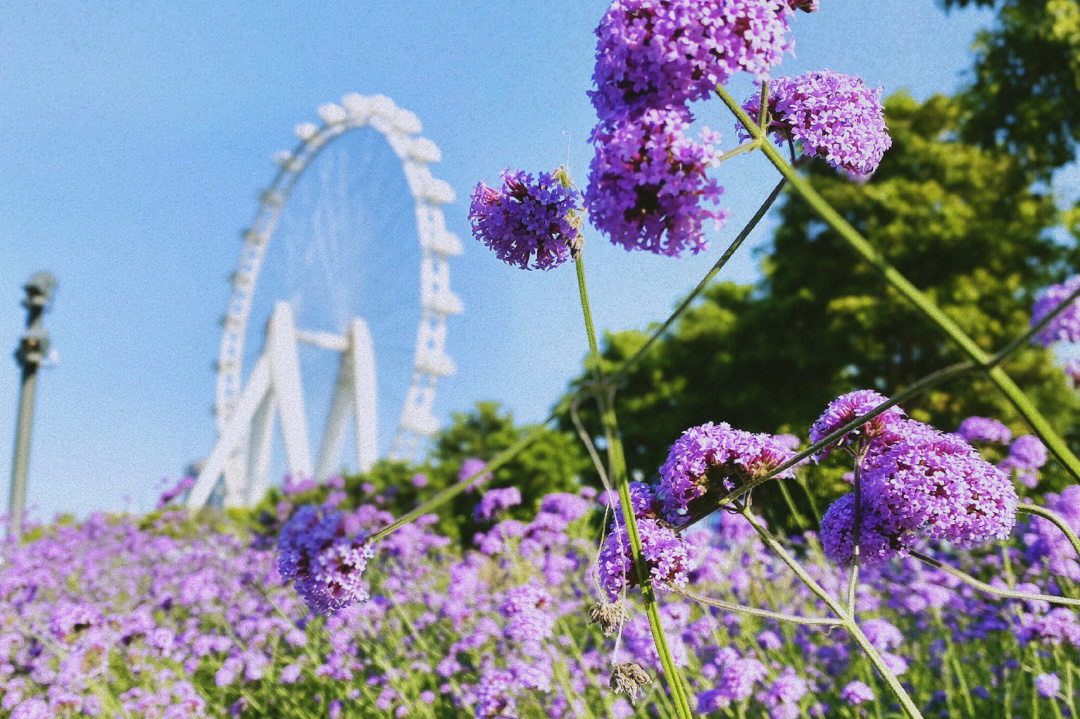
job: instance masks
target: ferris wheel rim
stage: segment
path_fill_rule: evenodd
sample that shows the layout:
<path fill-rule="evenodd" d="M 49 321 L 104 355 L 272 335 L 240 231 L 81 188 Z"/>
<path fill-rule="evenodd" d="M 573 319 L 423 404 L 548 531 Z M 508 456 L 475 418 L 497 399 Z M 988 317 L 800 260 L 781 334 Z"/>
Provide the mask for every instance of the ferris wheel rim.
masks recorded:
<path fill-rule="evenodd" d="M 278 170 L 267 189 L 260 193 L 258 207 L 250 224 L 242 234 L 244 241 L 237 269 L 231 277 L 232 287 L 226 311 L 218 357 L 214 411 L 219 433 L 223 432 L 242 386 L 244 349 L 253 300 L 266 251 L 293 189 L 305 171 L 331 142 L 349 132 L 367 127 L 379 133 L 400 162 L 412 199 L 421 254 L 419 271 L 421 306 L 410 380 L 390 455 L 400 460 L 411 456 L 422 438 L 433 433 L 438 425 L 431 410 L 438 378 L 453 374 L 457 367 L 445 351 L 446 317 L 462 313 L 461 301 L 450 287 L 448 257 L 462 254 L 461 241 L 446 229 L 442 206 L 455 200 L 450 184 L 433 176 L 428 165 L 441 159 L 439 148 L 422 134 L 417 115 L 399 107 L 389 97 L 351 94 L 342 98 L 341 104 L 327 103 L 319 107 L 320 125 L 308 122 L 297 125 L 294 131 L 300 141 L 293 150 L 277 153 Z"/>

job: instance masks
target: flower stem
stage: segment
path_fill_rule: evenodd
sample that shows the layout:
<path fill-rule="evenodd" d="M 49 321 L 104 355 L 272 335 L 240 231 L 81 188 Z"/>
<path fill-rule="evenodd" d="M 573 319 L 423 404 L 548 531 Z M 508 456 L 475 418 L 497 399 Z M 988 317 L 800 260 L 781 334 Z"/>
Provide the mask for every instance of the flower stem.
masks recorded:
<path fill-rule="evenodd" d="M 763 541 L 796 575 L 800 580 L 834 612 L 841 621 L 839 625 L 845 628 L 869 659 L 899 702 L 909 719 L 923 719 L 921 713 L 896 677 L 889 669 L 881 656 L 843 605 L 823 588 L 757 519 L 749 509 L 742 507 L 741 513 L 756 531 Z"/>
<path fill-rule="evenodd" d="M 971 575 L 917 551 L 910 551 L 911 556 L 929 565 L 939 569 L 969 585 L 986 593 L 1009 599 L 1017 599 L 1031 601 L 1042 601 L 1055 604 L 1080 607 L 1080 600 L 1059 596 L 1024 592 L 1011 589 L 1001 589 L 981 581 Z"/>
<path fill-rule="evenodd" d="M 588 338 L 591 368 L 598 385 L 596 394 L 607 445 L 609 464 L 619 494 L 622 513 L 653 639 L 679 719 L 693 719 L 686 691 L 668 646 L 666 635 L 662 625 L 648 567 L 642 555 L 642 547 L 629 490 L 629 481 L 622 444 L 619 438 L 614 409 L 602 386 L 603 376 L 600 363 L 600 355 L 587 291 L 582 256 L 576 259 L 579 294 Z"/>
<path fill-rule="evenodd" d="M 754 139 L 762 140 L 761 150 L 793 188 L 824 222 L 828 224 L 850 247 L 881 274 L 888 284 L 901 294 L 957 345 L 968 358 L 986 370 L 987 375 L 1012 404 L 1057 459 L 1076 480 L 1080 483 L 1080 461 L 1060 436 L 1004 370 L 995 363 L 995 358 L 981 348 L 944 312 L 895 268 L 802 177 L 795 170 L 767 140 L 767 136 L 723 87 L 718 85 L 717 93 Z"/>
<path fill-rule="evenodd" d="M 1038 516 L 1047 520 L 1054 524 L 1067 538 L 1077 556 L 1077 561 L 1080 561 L 1080 539 L 1066 521 L 1065 519 L 1055 512 L 1047 508 L 1028 504 L 1019 504 L 1016 511 Z"/>
<path fill-rule="evenodd" d="M 703 596 L 686 589 L 674 589 L 675 592 L 693 601 L 710 606 L 728 611 L 739 612 L 758 617 L 797 624 L 815 626 L 840 626 L 844 623 L 842 619 L 827 617 L 808 617 L 756 608 Z"/>

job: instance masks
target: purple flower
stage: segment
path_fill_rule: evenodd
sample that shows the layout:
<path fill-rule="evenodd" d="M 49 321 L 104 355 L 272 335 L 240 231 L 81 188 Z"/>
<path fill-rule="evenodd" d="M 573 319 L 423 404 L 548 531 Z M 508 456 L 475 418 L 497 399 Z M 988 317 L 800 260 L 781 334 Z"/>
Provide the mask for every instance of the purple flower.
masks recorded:
<path fill-rule="evenodd" d="M 278 539 L 278 569 L 284 581 L 293 581 L 295 588 L 313 612 L 327 614 L 354 603 L 366 600 L 368 595 L 361 577 L 367 563 L 374 555 L 372 548 L 366 544 L 362 535 L 351 535 L 347 530 L 350 523 L 343 512 L 306 505 L 297 510 L 282 529 Z"/>
<path fill-rule="evenodd" d="M 477 458 L 467 458 L 463 462 L 456 479 L 461 482 L 476 475 L 466 491 L 470 492 L 475 488 L 490 480 L 493 475 L 489 472 L 485 472 L 481 474 L 486 466 L 486 462 Z"/>
<path fill-rule="evenodd" d="M 522 499 L 520 491 L 515 487 L 506 487 L 487 491 L 476 506 L 474 512 L 475 520 L 489 520 L 498 512 L 521 503 Z"/>
<path fill-rule="evenodd" d="M 660 469 L 661 479 L 657 490 L 668 521 L 676 522 L 688 512 L 689 505 L 713 487 L 726 492 L 747 481 L 762 476 L 793 457 L 795 452 L 771 435 L 751 433 L 735 429 L 726 423 L 708 423 L 684 431 L 681 437 L 671 446 L 667 460 Z M 795 475 L 792 467 L 776 476 L 789 479 Z"/>
<path fill-rule="evenodd" d="M 503 186 L 498 191 L 479 181 L 472 194 L 469 216 L 474 236 L 494 252 L 500 260 L 523 269 L 550 269 L 561 264 L 580 250 L 582 241 L 578 212 L 581 207 L 581 198 L 577 190 L 563 185 L 554 173 L 539 173 L 537 177 L 508 169 L 502 173 Z"/>
<path fill-rule="evenodd" d="M 1080 342 L 1080 301 L 1074 300 L 1033 336 L 1032 343 L 1047 347 L 1057 341 Z M 1057 307 L 1080 288 L 1080 274 L 1063 283 L 1050 286 L 1043 292 L 1033 305 L 1032 311 L 1031 326 L 1035 327 Z"/>
<path fill-rule="evenodd" d="M 780 143 L 789 140 L 796 142 L 805 155 L 820 157 L 833 167 L 858 177 L 868 176 L 875 171 L 892 142 L 885 124 L 880 98 L 881 89 L 870 91 L 861 79 L 824 69 L 794 77 L 781 77 L 770 81 L 770 131 L 775 132 Z M 756 92 L 743 106 L 749 115 L 756 120 L 760 112 L 760 92 Z M 740 137 L 749 139 L 745 129 L 739 129 Z"/>
<path fill-rule="evenodd" d="M 662 586 L 683 586 L 687 583 L 688 557 L 684 541 L 670 529 L 653 519 L 642 519 L 637 522 L 642 548 L 642 556 L 650 571 L 651 580 Z M 634 564 L 627 529 L 616 520 L 617 526 L 610 532 L 600 553 L 598 564 L 600 582 L 611 601 L 617 600 L 624 590 L 640 583 Z"/>
<path fill-rule="evenodd" d="M 744 71 L 763 77 L 780 62 L 785 51 L 791 51 L 793 43 L 788 37 L 788 7 L 780 0 L 614 0 L 596 31 L 598 41 L 593 79 L 596 89 L 589 93 L 601 121 L 610 122 L 654 108 L 679 105 L 710 96 L 717 85 L 725 84 L 732 75 Z"/>
<path fill-rule="evenodd" d="M 824 412 L 812 426 L 809 433 L 810 444 L 815 444 L 837 430 L 888 401 L 888 398 L 872 390 L 858 390 L 840 396 L 829 404 Z M 904 419 L 904 413 L 902 409 L 894 405 L 873 418 L 859 428 L 844 435 L 834 444 L 826 447 L 814 455 L 814 460 L 819 461 L 829 454 L 834 446 L 849 447 L 855 451 L 881 437 L 889 426 Z"/>
<path fill-rule="evenodd" d="M 820 535 L 825 554 L 832 561 L 842 566 L 850 565 L 854 558 L 854 512 L 855 496 L 853 492 L 841 497 L 830 506 L 822 517 Z M 864 492 L 859 533 L 859 543 L 860 561 L 866 563 L 876 563 L 896 555 L 897 547 L 878 525 L 877 516 L 866 507 L 865 487 Z"/>
<path fill-rule="evenodd" d="M 590 139 L 596 150 L 590 169 L 589 187 L 584 198 L 592 224 L 607 234 L 612 242 L 628 250 L 639 249 L 674 257 L 688 249 L 695 254 L 707 246 L 702 230 L 703 222 L 710 217 L 720 225 L 726 216 L 725 211 L 705 209 L 704 204 L 717 204 L 724 189 L 705 173 L 719 155 L 712 143 L 718 139 L 714 133 L 703 133 L 702 143 L 685 136 L 692 118 L 686 108 L 648 109 L 639 116 L 597 126 Z"/>
<path fill-rule="evenodd" d="M 549 592 L 543 588 L 533 584 L 527 584 L 508 590 L 500 611 L 509 619 L 507 634 L 515 642 L 536 641 L 550 638 L 553 630 L 556 617 L 552 614 L 553 600 Z"/>
<path fill-rule="evenodd" d="M 1012 438 L 1011 431 L 1001 422 L 992 418 L 973 416 L 962 421 L 957 431 L 958 435 L 969 442 L 979 442 L 1008 445 Z"/>
<path fill-rule="evenodd" d="M 1035 686 L 1039 695 L 1046 698 L 1051 698 L 1057 695 L 1061 686 L 1061 682 L 1056 673 L 1041 673 L 1035 679 Z"/>
<path fill-rule="evenodd" d="M 846 702 L 853 705 L 859 705 L 866 702 L 873 701 L 875 697 L 873 690 L 863 682 L 857 680 L 849 683 L 841 690 L 841 698 Z"/>
<path fill-rule="evenodd" d="M 51 715 L 48 704 L 42 699 L 37 697 L 33 697 L 22 702 L 15 708 L 11 715 L 11 719 L 48 719 Z"/>
<path fill-rule="evenodd" d="M 718 685 L 718 689 L 722 697 L 730 702 L 736 702 L 744 700 L 751 696 L 755 684 L 763 679 L 767 674 L 767 668 L 759 661 L 752 658 L 740 658 L 725 666 L 721 674 Z"/>
<path fill-rule="evenodd" d="M 475 710 L 477 719 L 513 719 L 517 717 L 516 701 L 514 695 L 514 677 L 510 671 L 490 669 L 485 670 L 476 687 L 476 705 Z"/>
<path fill-rule="evenodd" d="M 1021 467 L 1025 469 L 1039 469 L 1048 461 L 1048 454 L 1045 446 L 1036 435 L 1024 435 L 1016 439 L 1011 446 L 1009 457 L 1014 466 Z"/>

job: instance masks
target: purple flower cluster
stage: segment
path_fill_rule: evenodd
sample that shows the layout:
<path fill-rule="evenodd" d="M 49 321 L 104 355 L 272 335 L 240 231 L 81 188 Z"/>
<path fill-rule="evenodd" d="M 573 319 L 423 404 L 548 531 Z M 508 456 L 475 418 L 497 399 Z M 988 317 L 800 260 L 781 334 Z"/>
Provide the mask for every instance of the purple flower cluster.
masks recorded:
<path fill-rule="evenodd" d="M 375 554 L 359 532 L 359 522 L 356 517 L 337 511 L 305 504 L 297 510 L 284 525 L 278 538 L 278 570 L 284 580 L 293 582 L 297 591 L 312 611 L 321 614 L 327 614 L 369 598 L 361 576 L 368 562 Z"/>
<path fill-rule="evenodd" d="M 1080 300 L 1074 300 L 1033 336 L 1032 342 L 1039 345 L 1048 346 L 1058 341 L 1075 342 L 1080 341 Z M 1031 326 L 1034 327 L 1041 323 L 1050 313 L 1080 288 L 1080 274 L 1063 283 L 1050 286 L 1041 294 L 1034 304 L 1032 310 Z"/>
<path fill-rule="evenodd" d="M 168 488 L 162 492 L 157 504 L 157 510 L 163 509 L 176 498 L 181 496 L 193 487 L 195 483 L 195 477 L 184 477 L 177 482 L 174 486 Z"/>
<path fill-rule="evenodd" d="M 509 487 L 489 490 L 482 496 L 481 501 L 475 506 L 474 517 L 478 520 L 490 520 L 499 512 L 521 503 L 522 499 L 520 491 L 517 487 Z"/>
<path fill-rule="evenodd" d="M 1012 439 L 1012 434 L 1008 427 L 996 419 L 976 416 L 971 416 L 962 421 L 957 431 L 960 437 L 969 442 L 981 442 L 991 444 L 997 444 L 1008 445 Z"/>
<path fill-rule="evenodd" d="M 888 398 L 872 390 L 858 390 L 840 396 L 829 404 L 824 412 L 812 426 L 809 433 L 810 443 L 815 444 L 859 417 L 866 414 L 887 402 Z M 889 427 L 902 420 L 905 416 L 902 409 L 894 405 L 858 428 L 845 434 L 833 445 L 829 445 L 815 454 L 814 458 L 819 461 L 828 455 L 836 445 L 845 448 L 853 453 L 857 454 L 883 435 Z"/>
<path fill-rule="evenodd" d="M 823 70 L 794 77 L 782 77 L 771 80 L 769 104 L 770 121 L 769 130 L 776 133 L 780 142 L 791 140 L 797 143 L 805 155 L 820 157 L 833 167 L 857 177 L 866 177 L 875 171 L 892 142 L 885 123 L 880 97 L 881 89 L 870 91 L 861 79 L 829 70 Z M 754 120 L 760 116 L 760 93 L 755 93 L 743 106 Z M 740 135 L 746 139 L 748 133 L 740 126 Z"/>
<path fill-rule="evenodd" d="M 1010 447 L 1008 456 L 998 465 L 1002 470 L 1013 473 L 1019 482 L 1029 488 L 1034 488 L 1038 481 L 1038 470 L 1048 461 L 1048 454 L 1045 446 L 1035 435 L 1025 435 L 1017 438 Z"/>
<path fill-rule="evenodd" d="M 744 71 L 763 77 L 793 47 L 788 35 L 788 7 L 780 0 L 614 0 L 596 31 L 598 41 L 593 79 L 596 89 L 589 93 L 601 121 L 610 122 L 654 108 L 680 105 L 708 97 L 717 85 L 726 83 L 732 75 Z"/>
<path fill-rule="evenodd" d="M 642 547 L 642 557 L 649 568 L 651 581 L 663 587 L 685 587 L 689 566 L 688 556 L 684 542 L 676 533 L 656 519 L 642 518 L 636 522 Z M 625 526 L 620 524 L 617 517 L 615 526 L 609 534 L 599 555 L 598 566 L 600 583 L 610 600 L 614 601 L 620 597 L 624 591 L 641 583 L 634 565 L 628 532 Z"/>
<path fill-rule="evenodd" d="M 822 520 L 821 537 L 826 554 L 839 565 L 849 564 L 854 556 L 856 526 L 861 557 L 865 562 L 878 562 L 909 550 L 918 539 L 945 540 L 964 547 L 993 538 L 1006 539 L 1015 523 L 1018 498 L 1007 473 L 980 458 L 978 452 L 959 436 L 943 434 L 924 424 L 908 419 L 895 407 L 871 420 L 878 423 L 861 434 L 855 452 L 861 477 L 861 508 L 858 518 L 855 513 L 856 495 L 846 494 L 829 507 Z M 865 392 L 848 394 L 834 402 L 810 433 L 821 437 L 886 399 L 880 395 Z"/>
<path fill-rule="evenodd" d="M 582 204 L 580 194 L 574 188 L 564 186 L 554 173 L 539 173 L 538 177 L 509 169 L 502 172 L 502 189 L 495 189 L 480 181 L 472 193 L 469 216 L 474 236 L 494 252 L 500 260 L 523 269 L 552 269 L 580 251 L 582 241 L 579 212 Z"/>
<path fill-rule="evenodd" d="M 1032 517 L 1023 537 L 1028 561 L 1042 563 L 1053 575 L 1065 578 L 1074 582 L 1080 582 L 1080 562 L 1066 536 L 1050 521 L 1039 517 Z M 1060 494 L 1051 493 L 1044 496 L 1044 503 L 1047 508 L 1055 512 L 1076 532 L 1080 532 L 1080 486 L 1072 485 L 1063 490 Z"/>
<path fill-rule="evenodd" d="M 685 135 L 692 118 L 684 107 L 649 108 L 641 114 L 598 125 L 590 138 L 597 150 L 590 167 L 589 187 L 585 200 L 592 224 L 609 235 L 612 242 L 628 250 L 639 249 L 674 257 L 687 250 L 696 253 L 707 247 L 701 229 L 708 218 L 722 224 L 726 211 L 705 208 L 707 204 L 717 204 L 724 189 L 705 173 L 720 154 L 712 143 L 718 139 L 711 133 L 705 133 L 700 143 Z"/>
<path fill-rule="evenodd" d="M 790 444 L 768 434 L 757 434 L 735 429 L 726 423 L 708 423 L 686 430 L 671 447 L 666 461 L 660 469 L 661 478 L 657 490 L 667 520 L 674 523 L 687 514 L 689 505 L 712 489 L 728 492 L 745 482 L 764 475 L 794 457 L 795 453 Z M 776 476 L 784 479 L 795 475 L 792 467 Z"/>

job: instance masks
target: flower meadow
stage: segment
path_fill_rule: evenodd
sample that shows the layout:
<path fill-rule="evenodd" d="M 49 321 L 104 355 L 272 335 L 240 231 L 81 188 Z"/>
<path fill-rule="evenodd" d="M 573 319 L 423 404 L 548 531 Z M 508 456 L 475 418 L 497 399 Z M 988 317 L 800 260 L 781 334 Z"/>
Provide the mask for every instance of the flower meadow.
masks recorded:
<path fill-rule="evenodd" d="M 1080 667 L 1080 460 L 1005 367 L 1019 348 L 1080 341 L 1080 279 L 1051 285 L 1033 303 L 1028 330 L 1001 348 L 985 347 L 901 273 L 799 171 L 810 165 L 846 183 L 869 183 L 893 145 L 880 96 L 860 78 L 826 69 L 790 76 L 778 74 L 802 23 L 815 21 L 818 3 L 804 0 L 614 0 L 595 31 L 593 160 L 583 189 L 564 166 L 534 172 L 505 168 L 496 184 L 476 183 L 468 216 L 476 242 L 513 268 L 551 272 L 573 263 L 588 350 L 585 376 L 544 423 L 489 458 L 462 461 L 455 482 L 429 494 L 423 474 L 409 482 L 419 501 L 403 509 L 375 490 L 353 502 L 343 480 L 290 482 L 267 517 L 190 516 L 171 505 L 190 485 L 176 485 L 149 518 L 97 515 L 80 524 L 57 524 L 5 545 L 0 566 L 0 710 L 17 719 L 51 716 L 355 716 L 519 718 L 536 717 L 800 717 L 1075 717 Z M 958 358 L 905 386 L 844 390 L 795 434 L 755 433 L 719 415 L 693 426 L 669 427 L 668 455 L 659 466 L 630 470 L 618 425 L 619 383 L 732 257 L 783 190 L 807 207 L 852 253 L 880 274 L 881 290 L 905 299 Z M 585 264 L 592 241 L 677 259 L 710 250 L 704 228 L 726 224 L 722 180 L 728 165 L 753 152 L 762 154 L 778 172 L 778 185 L 689 296 L 623 363 L 603 362 L 591 312 Z M 546 491 L 527 519 L 506 516 L 533 487 L 489 486 L 494 473 L 535 442 L 548 423 L 566 416 L 573 425 L 593 467 L 571 491 Z M 954 427 L 937 427 L 903 405 L 948 381 L 976 374 L 1005 398 L 1020 421 L 973 415 Z M 754 500 L 777 487 L 795 517 L 794 490 L 808 492 L 804 476 L 818 463 L 844 467 L 845 488 L 801 532 L 766 520 Z M 440 513 L 467 498 L 477 533 L 458 542 L 439 531 Z M 725 85 L 743 73 L 757 81 L 751 97 L 736 100 Z M 1059 492 L 1039 492 L 1050 470 L 1072 480 Z M 730 128 L 738 145 L 724 150 L 722 134 L 698 123 Z"/>

